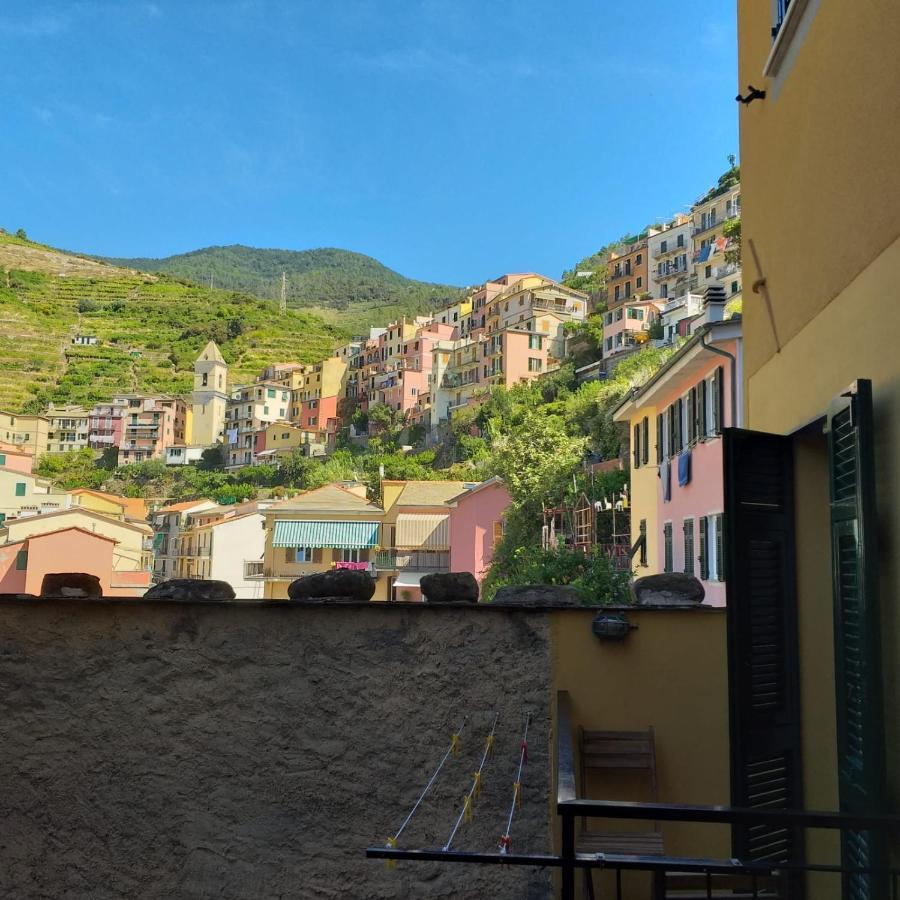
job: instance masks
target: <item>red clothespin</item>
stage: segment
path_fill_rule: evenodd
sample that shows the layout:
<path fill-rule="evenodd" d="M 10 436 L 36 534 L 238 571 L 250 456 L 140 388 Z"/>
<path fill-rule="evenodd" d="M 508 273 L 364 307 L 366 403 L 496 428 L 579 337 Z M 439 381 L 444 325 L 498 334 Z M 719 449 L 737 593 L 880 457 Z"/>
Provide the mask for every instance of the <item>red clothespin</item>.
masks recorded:
<path fill-rule="evenodd" d="M 528 763 L 528 749 L 527 740 L 522 740 L 521 745 L 522 759 L 524 763 Z"/>
<path fill-rule="evenodd" d="M 511 848 L 511 840 L 509 835 L 504 835 L 500 837 L 499 848 L 501 855 L 507 855 Z"/>

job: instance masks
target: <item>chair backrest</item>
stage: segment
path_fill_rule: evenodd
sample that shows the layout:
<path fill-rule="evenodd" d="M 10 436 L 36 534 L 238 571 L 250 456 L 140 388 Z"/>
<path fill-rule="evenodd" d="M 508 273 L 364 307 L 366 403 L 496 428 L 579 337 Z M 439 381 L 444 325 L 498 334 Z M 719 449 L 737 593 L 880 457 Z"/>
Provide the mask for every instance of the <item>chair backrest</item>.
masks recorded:
<path fill-rule="evenodd" d="M 622 770 L 646 770 L 650 784 L 651 802 L 658 802 L 654 727 L 650 726 L 646 731 L 600 731 L 580 729 L 580 749 L 582 784 L 582 791 L 584 791 L 587 771 L 591 769 Z"/>

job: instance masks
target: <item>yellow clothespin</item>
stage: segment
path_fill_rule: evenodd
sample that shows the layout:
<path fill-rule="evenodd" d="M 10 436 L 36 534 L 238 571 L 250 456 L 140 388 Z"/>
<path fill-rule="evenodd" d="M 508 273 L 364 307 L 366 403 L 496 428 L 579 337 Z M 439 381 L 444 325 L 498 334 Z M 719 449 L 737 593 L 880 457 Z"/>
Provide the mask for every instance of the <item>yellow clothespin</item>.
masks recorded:
<path fill-rule="evenodd" d="M 476 798 L 480 796 L 481 790 L 481 771 L 477 771 L 473 773 L 474 779 L 472 795 Z"/>
<path fill-rule="evenodd" d="M 494 734 L 489 734 L 486 741 L 486 752 L 488 756 L 491 756 L 493 752 L 494 742 Z"/>
<path fill-rule="evenodd" d="M 455 755 L 458 753 L 460 740 L 460 735 L 457 733 L 453 733 L 451 736 L 451 752 Z"/>
<path fill-rule="evenodd" d="M 386 846 L 391 849 L 397 849 L 397 838 L 392 836 L 388 838 Z M 396 860 L 388 859 L 384 861 L 386 869 L 392 870 L 396 868 Z"/>
<path fill-rule="evenodd" d="M 466 794 L 464 798 L 463 821 L 468 822 L 472 820 L 472 810 L 471 795 Z"/>
<path fill-rule="evenodd" d="M 521 808 L 521 785 L 518 781 L 513 783 L 514 789 L 514 796 L 515 804 L 517 808 Z"/>

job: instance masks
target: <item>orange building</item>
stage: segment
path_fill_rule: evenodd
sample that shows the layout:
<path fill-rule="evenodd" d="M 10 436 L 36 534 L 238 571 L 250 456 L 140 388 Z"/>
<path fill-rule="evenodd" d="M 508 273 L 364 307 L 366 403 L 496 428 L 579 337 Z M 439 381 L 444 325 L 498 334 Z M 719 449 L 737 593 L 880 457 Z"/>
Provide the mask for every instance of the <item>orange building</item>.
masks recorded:
<path fill-rule="evenodd" d="M 621 254 L 611 253 L 608 263 L 607 288 L 608 292 L 608 303 L 611 307 L 613 304 L 649 291 L 648 270 L 648 241 L 644 239 L 629 245 Z"/>

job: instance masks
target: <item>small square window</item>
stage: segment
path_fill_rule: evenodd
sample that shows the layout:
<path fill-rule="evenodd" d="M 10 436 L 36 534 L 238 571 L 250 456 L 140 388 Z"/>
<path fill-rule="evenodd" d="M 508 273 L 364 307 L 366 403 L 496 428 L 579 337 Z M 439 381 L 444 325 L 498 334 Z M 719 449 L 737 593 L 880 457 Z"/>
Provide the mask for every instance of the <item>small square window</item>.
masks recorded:
<path fill-rule="evenodd" d="M 16 555 L 16 562 L 15 566 L 17 571 L 24 571 L 27 569 L 28 557 L 28 550 L 19 550 Z"/>

